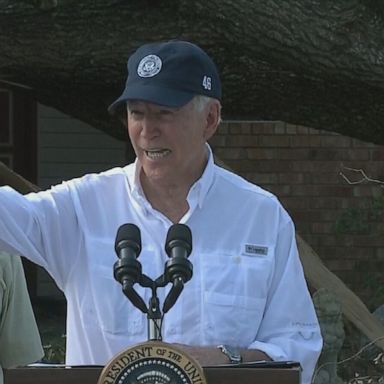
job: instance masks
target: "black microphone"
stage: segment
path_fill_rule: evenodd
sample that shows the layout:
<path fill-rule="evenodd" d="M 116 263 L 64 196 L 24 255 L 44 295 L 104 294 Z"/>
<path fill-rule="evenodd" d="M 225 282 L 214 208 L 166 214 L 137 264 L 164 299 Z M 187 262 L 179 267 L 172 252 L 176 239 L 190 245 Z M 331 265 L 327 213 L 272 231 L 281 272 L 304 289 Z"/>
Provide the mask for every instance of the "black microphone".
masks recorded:
<path fill-rule="evenodd" d="M 185 283 L 191 279 L 193 272 L 193 267 L 188 258 L 192 250 L 192 236 L 190 228 L 183 224 L 175 224 L 170 227 L 167 236 L 165 246 L 166 253 L 170 258 L 167 262 L 165 268 L 165 277 L 167 281 L 172 282 L 173 285 L 164 302 L 163 311 L 165 314 L 175 303 L 180 294 L 183 289 Z"/>
<path fill-rule="evenodd" d="M 124 224 L 118 228 L 115 243 L 115 250 L 119 260 L 114 265 L 114 278 L 122 284 L 122 289 L 124 293 L 135 306 L 145 313 L 148 311 L 146 306 L 143 300 L 134 289 L 133 286 L 135 283 L 139 282 L 142 276 L 142 271 L 141 264 L 136 260 L 141 251 L 141 237 L 139 228 L 133 224 Z"/>

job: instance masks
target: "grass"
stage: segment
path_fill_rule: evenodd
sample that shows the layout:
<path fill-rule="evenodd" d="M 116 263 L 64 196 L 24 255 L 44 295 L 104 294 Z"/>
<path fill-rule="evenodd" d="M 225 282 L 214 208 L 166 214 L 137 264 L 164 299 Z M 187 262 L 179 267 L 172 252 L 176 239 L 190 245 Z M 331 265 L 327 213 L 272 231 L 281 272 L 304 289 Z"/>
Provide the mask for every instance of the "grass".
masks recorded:
<path fill-rule="evenodd" d="M 64 364 L 65 360 L 65 347 L 66 339 L 65 335 L 66 331 L 66 306 L 65 302 L 61 300 L 41 299 L 33 302 L 33 306 L 45 353 L 45 355 L 42 362 L 47 363 Z"/>

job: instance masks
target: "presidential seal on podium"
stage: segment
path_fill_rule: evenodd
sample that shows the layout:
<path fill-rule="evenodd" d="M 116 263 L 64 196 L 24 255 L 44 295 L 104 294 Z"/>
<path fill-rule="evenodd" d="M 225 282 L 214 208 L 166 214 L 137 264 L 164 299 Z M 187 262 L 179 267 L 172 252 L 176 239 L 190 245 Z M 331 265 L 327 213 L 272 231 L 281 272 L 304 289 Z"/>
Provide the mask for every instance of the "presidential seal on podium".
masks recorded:
<path fill-rule="evenodd" d="M 103 369 L 98 380 L 98 384 L 206 384 L 206 380 L 202 368 L 196 360 L 187 355 L 180 349 L 170 344 L 158 341 L 151 341 L 136 345 L 122 352 L 113 358 Z"/>

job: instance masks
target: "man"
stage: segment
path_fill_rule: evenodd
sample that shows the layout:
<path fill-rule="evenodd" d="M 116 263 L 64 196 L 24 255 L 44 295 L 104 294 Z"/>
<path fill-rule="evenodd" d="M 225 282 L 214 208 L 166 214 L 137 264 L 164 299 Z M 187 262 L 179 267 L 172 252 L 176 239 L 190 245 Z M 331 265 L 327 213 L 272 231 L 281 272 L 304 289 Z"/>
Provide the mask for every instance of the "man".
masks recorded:
<path fill-rule="evenodd" d="M 3 375 L 2 368 L 8 368 L 25 365 L 36 361 L 42 358 L 44 354 L 41 344 L 40 338 L 29 298 L 23 269 L 20 257 L 16 256 L 12 256 L 0 251 L 0 384 L 3 384 Z"/>
<path fill-rule="evenodd" d="M 124 223 L 134 223 L 141 229 L 142 248 L 139 258 L 145 274 L 154 279 L 164 272 L 164 265 L 168 258 L 164 250 L 165 237 L 172 223 L 182 223 L 190 226 L 193 236 L 193 251 L 189 258 L 193 265 L 193 276 L 174 306 L 165 316 L 162 331 L 164 341 L 178 344 L 206 365 L 225 363 L 229 361 L 269 359 L 300 361 L 304 369 L 304 382 L 309 382 L 322 345 L 320 331 L 298 256 L 292 221 L 274 196 L 237 176 L 214 165 L 212 152 L 207 142 L 215 132 L 220 120 L 221 85 L 216 67 L 207 54 L 194 44 L 178 41 L 143 45 L 128 60 L 128 78 L 124 92 L 110 107 L 111 112 L 121 106 L 127 108 L 128 133 L 137 157 L 134 164 L 66 182 L 47 191 L 23 196 L 6 187 L 0 190 L 0 246 L 27 255 L 35 262 L 45 267 L 65 294 L 68 302 L 67 333 L 67 364 L 105 364 L 113 355 L 133 344 L 145 341 L 147 337 L 147 318 L 125 298 L 118 283 L 112 277 L 116 256 L 113 245 L 117 230 Z M 139 293 L 148 303 L 150 291 L 137 287 Z M 158 290 L 160 302 L 164 302 L 165 290 Z"/>

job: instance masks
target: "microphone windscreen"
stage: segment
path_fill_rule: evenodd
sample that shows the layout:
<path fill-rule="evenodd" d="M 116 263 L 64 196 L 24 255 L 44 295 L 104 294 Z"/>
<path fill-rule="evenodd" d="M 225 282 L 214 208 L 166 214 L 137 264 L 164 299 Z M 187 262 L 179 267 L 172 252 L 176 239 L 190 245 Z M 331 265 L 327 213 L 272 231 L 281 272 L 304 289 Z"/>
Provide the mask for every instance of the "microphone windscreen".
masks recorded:
<path fill-rule="evenodd" d="M 127 223 L 129 224 L 124 224 L 120 226 L 117 232 L 115 243 L 115 250 L 118 254 L 120 250 L 125 247 L 131 247 L 135 249 L 138 254 L 141 250 L 141 236 L 139 228 L 135 224 Z"/>
<path fill-rule="evenodd" d="M 166 239 L 166 243 L 165 245 L 167 254 L 169 255 L 170 249 L 176 246 L 181 246 L 186 248 L 188 255 L 192 252 L 192 234 L 190 229 L 187 225 L 181 224 L 174 224 L 169 228 Z"/>

